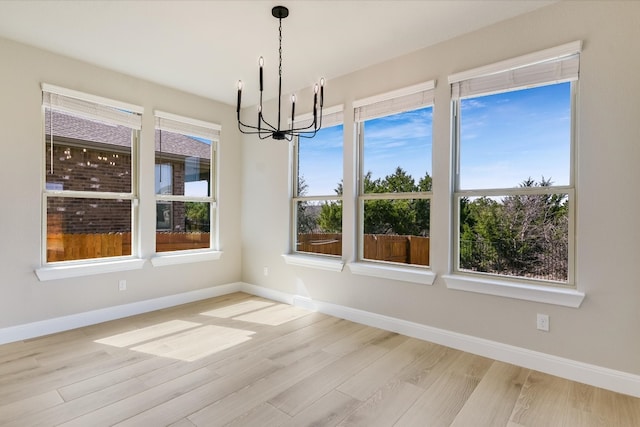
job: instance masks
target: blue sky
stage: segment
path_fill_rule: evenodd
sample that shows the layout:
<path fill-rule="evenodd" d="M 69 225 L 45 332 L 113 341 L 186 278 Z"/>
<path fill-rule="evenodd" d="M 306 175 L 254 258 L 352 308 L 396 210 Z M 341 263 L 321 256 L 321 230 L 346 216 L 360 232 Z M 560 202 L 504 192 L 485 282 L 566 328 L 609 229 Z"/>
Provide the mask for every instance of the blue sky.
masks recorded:
<path fill-rule="evenodd" d="M 462 189 L 505 188 L 515 187 L 530 177 L 537 181 L 544 177 L 552 180 L 555 185 L 569 185 L 570 139 L 570 83 L 565 83 L 524 90 L 461 100 L 461 135 L 460 164 Z M 399 165 L 417 181 L 427 173 L 432 174 L 432 107 L 366 121 L 365 129 L 364 171 L 371 171 L 374 179 L 392 174 Z M 335 195 L 334 190 L 342 178 L 342 125 L 323 129 L 312 139 L 302 139 L 300 146 L 300 169 L 308 186 L 307 195 Z"/>
<path fill-rule="evenodd" d="M 401 166 L 407 173 L 413 177 L 416 183 L 427 173 L 432 177 L 432 106 L 421 109 L 370 120 L 365 123 L 364 172 L 372 171 L 372 179 L 382 178 L 394 173 L 397 167 Z"/>
<path fill-rule="evenodd" d="M 334 190 L 342 179 L 343 171 L 343 126 L 340 125 L 321 129 L 314 138 L 300 138 L 299 149 L 299 168 L 308 186 L 306 195 L 336 195 Z"/>
<path fill-rule="evenodd" d="M 570 139 L 571 114 L 570 109 L 570 83 L 563 83 L 524 90 L 462 100 L 461 107 L 461 130 L 460 177 L 462 189 L 481 188 L 508 188 L 517 186 L 523 181 L 530 177 L 537 181 L 542 178 L 551 179 L 554 185 L 569 185 Z"/>

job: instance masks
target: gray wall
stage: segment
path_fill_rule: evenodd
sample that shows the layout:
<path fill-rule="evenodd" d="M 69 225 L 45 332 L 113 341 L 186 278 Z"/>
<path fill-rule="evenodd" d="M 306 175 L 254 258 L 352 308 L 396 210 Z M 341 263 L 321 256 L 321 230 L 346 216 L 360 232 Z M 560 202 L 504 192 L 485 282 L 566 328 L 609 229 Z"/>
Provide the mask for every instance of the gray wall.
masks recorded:
<path fill-rule="evenodd" d="M 0 38 L 0 94 L 0 169 L 3 191 L 0 221 L 0 328 L 12 326 L 205 288 L 241 280 L 240 205 L 240 144 L 232 107 L 147 82 Z M 156 219 L 154 192 L 154 109 L 221 124 L 220 156 L 225 159 L 220 164 L 219 198 L 220 202 L 220 246 L 224 253 L 221 260 L 182 265 L 154 267 L 148 262 L 139 270 L 43 282 L 39 282 L 33 270 L 40 265 L 41 248 L 41 192 L 44 167 L 44 151 L 40 86 L 44 82 L 142 106 L 145 110 L 141 135 L 140 186 L 140 207 L 142 242 L 141 255 L 147 259 L 154 251 L 153 241 Z M 118 291 L 118 279 L 126 279 L 128 291 Z"/>
<path fill-rule="evenodd" d="M 640 60 L 640 2 L 577 2 L 561 2 L 444 43 L 327 82 L 325 105 L 345 104 L 344 215 L 345 261 L 354 261 L 355 193 L 351 181 L 355 175 L 355 153 L 351 101 L 436 78 L 437 82 L 434 121 L 433 159 L 434 199 L 432 206 L 432 269 L 438 276 L 433 287 L 350 274 L 348 266 L 340 273 L 286 265 L 280 255 L 289 252 L 289 147 L 281 141 L 263 142 L 244 137 L 242 159 L 243 176 L 242 197 L 243 280 L 256 285 L 397 318 L 640 375 L 640 340 L 636 339 L 640 325 L 640 290 L 636 270 L 640 257 L 638 215 L 640 203 L 635 186 L 640 180 L 639 80 Z M 447 289 L 441 277 L 448 272 L 450 244 L 450 114 L 447 75 L 577 40 L 583 40 L 577 112 L 577 288 L 588 295 L 580 308 L 576 309 Z M 536 331 L 535 313 L 548 313 L 551 318 L 551 333 Z M 263 276 L 263 266 L 269 267 L 269 276 Z"/>

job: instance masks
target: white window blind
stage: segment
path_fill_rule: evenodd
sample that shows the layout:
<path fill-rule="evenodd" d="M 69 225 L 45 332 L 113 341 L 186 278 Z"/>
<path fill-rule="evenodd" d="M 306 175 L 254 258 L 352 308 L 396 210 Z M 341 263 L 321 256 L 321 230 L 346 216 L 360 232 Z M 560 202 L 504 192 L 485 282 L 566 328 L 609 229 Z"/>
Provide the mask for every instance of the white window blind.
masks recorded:
<path fill-rule="evenodd" d="M 338 125 L 343 123 L 344 119 L 344 109 L 343 105 L 339 105 L 330 107 L 327 108 L 323 108 L 322 121 L 322 127 L 325 128 Z M 301 115 L 295 118 L 294 125 L 295 128 L 303 128 L 311 125 L 313 121 L 313 116 L 311 112 L 307 114 Z M 290 125 L 290 119 L 289 122 Z"/>
<path fill-rule="evenodd" d="M 354 120 L 358 122 L 414 110 L 434 104 L 434 98 L 435 80 L 434 80 L 395 91 L 382 94 L 360 100 L 354 102 Z"/>
<path fill-rule="evenodd" d="M 43 104 L 46 108 L 85 119 L 112 125 L 118 125 L 138 130 L 141 130 L 141 114 L 143 110 L 141 107 L 83 93 L 50 85 L 42 84 L 43 96 Z"/>
<path fill-rule="evenodd" d="M 492 94 L 536 86 L 577 80 L 579 73 L 579 56 L 581 49 L 581 42 L 578 41 L 494 64 L 449 76 L 453 99 Z"/>
<path fill-rule="evenodd" d="M 154 113 L 156 117 L 156 128 L 160 130 L 181 134 L 182 135 L 198 137 L 218 142 L 220 134 L 221 126 L 217 124 L 181 116 L 156 110 Z"/>

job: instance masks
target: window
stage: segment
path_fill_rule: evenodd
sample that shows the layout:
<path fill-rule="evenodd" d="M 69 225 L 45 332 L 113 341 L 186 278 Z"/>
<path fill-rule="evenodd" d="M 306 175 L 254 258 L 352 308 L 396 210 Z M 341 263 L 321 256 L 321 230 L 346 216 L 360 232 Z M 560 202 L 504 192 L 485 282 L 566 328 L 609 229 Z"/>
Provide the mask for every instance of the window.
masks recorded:
<path fill-rule="evenodd" d="M 573 284 L 573 221 L 574 217 L 573 150 L 573 100 L 579 65 L 579 42 L 450 77 L 455 114 L 456 155 L 454 206 L 454 265 L 457 272 L 563 285 Z"/>
<path fill-rule="evenodd" d="M 301 137 L 294 138 L 293 156 L 294 174 L 292 206 L 295 228 L 293 235 L 295 252 L 342 256 L 342 203 L 343 149 L 343 107 L 339 106 L 323 110 L 322 127 L 312 139 Z"/>
<path fill-rule="evenodd" d="M 45 164 L 43 199 L 43 228 L 44 232 L 43 263 L 99 259 L 133 255 L 132 248 L 136 248 L 133 230 L 135 224 L 137 183 L 136 177 L 137 169 L 136 156 L 141 120 L 142 108 L 50 85 L 43 84 L 44 136 L 46 157 Z"/>
<path fill-rule="evenodd" d="M 359 157 L 359 207 L 358 211 L 359 231 L 359 260 L 423 266 L 429 266 L 430 228 L 430 212 L 432 193 L 432 111 L 434 82 L 432 81 L 399 91 L 359 101 L 354 103 L 360 150 Z"/>
<path fill-rule="evenodd" d="M 155 152 L 156 237 L 156 252 L 161 253 L 197 249 L 211 249 L 214 236 L 212 235 L 214 214 L 216 208 L 214 179 L 216 144 L 219 138 L 220 127 L 215 124 L 187 118 L 167 113 L 156 111 Z"/>

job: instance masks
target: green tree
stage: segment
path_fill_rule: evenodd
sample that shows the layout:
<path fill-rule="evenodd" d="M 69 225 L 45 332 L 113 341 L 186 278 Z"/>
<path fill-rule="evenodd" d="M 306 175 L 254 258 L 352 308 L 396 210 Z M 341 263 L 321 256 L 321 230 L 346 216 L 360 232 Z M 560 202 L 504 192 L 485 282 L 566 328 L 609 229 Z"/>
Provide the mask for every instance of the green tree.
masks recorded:
<path fill-rule="evenodd" d="M 316 228 L 317 218 L 308 202 L 304 201 L 299 201 L 297 204 L 297 233 L 312 233 Z M 303 176 L 299 176 L 298 181 L 298 196 L 303 196 L 307 194 L 308 186 Z"/>
<path fill-rule="evenodd" d="M 417 234 L 416 213 L 416 207 L 410 199 L 384 199 L 380 200 L 369 200 L 365 201 L 364 218 L 364 234 L 391 234 L 408 235 Z M 401 193 L 412 192 L 416 190 L 415 180 L 400 167 L 397 167 L 394 173 L 382 179 L 371 180 L 371 171 L 365 175 L 364 184 L 365 193 Z"/>
<path fill-rule="evenodd" d="M 416 214 L 416 231 L 415 235 L 418 235 L 426 237 L 430 236 L 430 199 L 414 199 L 414 207 Z M 420 180 L 417 187 L 417 191 L 422 192 L 428 192 L 432 191 L 432 179 L 428 172 Z"/>
<path fill-rule="evenodd" d="M 462 268 L 527 277 L 538 277 L 544 271 L 547 276 L 555 279 L 566 280 L 568 261 L 568 214 L 567 197 L 563 194 L 523 194 L 505 196 L 501 201 L 486 197 L 481 197 L 471 201 L 465 198 L 460 201 L 460 264 Z M 520 188 L 547 187 L 552 185 L 551 181 L 543 177 L 539 183 L 529 177 L 520 184 Z"/>
<path fill-rule="evenodd" d="M 409 199 L 376 199 L 366 201 L 364 213 L 364 234 L 385 234 L 416 235 L 429 236 L 430 206 L 429 200 Z M 378 193 L 409 193 L 417 191 L 424 192 L 431 191 L 432 179 L 427 172 L 416 186 L 414 178 L 398 166 L 393 173 L 382 178 L 372 179 L 372 171 L 367 172 L 364 176 L 363 186 L 365 194 Z M 342 204 L 338 202 L 329 202 L 322 205 L 318 223 L 321 229 L 326 232 L 337 232 L 341 230 L 342 218 Z M 334 190 L 337 195 L 342 195 L 343 189 L 341 181 Z"/>
<path fill-rule="evenodd" d="M 328 201 L 330 202 L 323 203 L 321 209 L 318 219 L 318 225 L 321 231 L 328 233 L 342 233 L 342 201 Z M 343 192 L 343 186 L 342 181 L 337 184 L 337 186 L 334 190 L 337 196 L 342 196 Z"/>
<path fill-rule="evenodd" d="M 186 231 L 199 231 L 208 232 L 210 228 L 209 219 L 209 204 L 200 202 L 185 202 L 185 227 Z"/>

